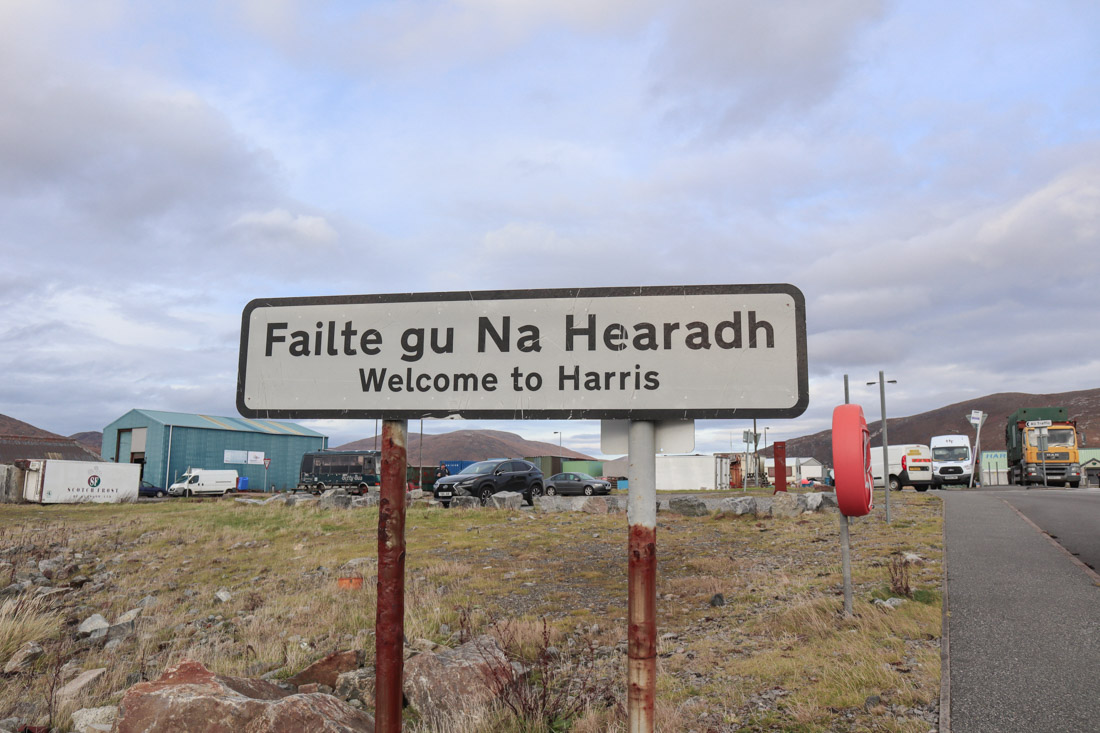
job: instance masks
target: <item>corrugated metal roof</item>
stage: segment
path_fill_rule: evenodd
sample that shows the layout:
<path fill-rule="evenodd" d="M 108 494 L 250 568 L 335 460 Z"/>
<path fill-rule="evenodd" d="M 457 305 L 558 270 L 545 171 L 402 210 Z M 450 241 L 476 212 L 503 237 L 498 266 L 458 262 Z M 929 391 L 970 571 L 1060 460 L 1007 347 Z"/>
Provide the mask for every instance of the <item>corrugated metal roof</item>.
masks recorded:
<path fill-rule="evenodd" d="M 102 460 L 99 455 L 76 441 L 66 438 L 54 438 L 0 435 L 0 463 L 11 464 L 20 459 L 53 459 L 87 461 L 97 461 Z"/>
<path fill-rule="evenodd" d="M 271 421 L 240 418 L 140 409 L 133 410 L 166 426 L 187 427 L 205 429 L 215 429 L 281 435 L 296 435 L 314 437 L 324 437 L 323 434 L 297 424 Z"/>

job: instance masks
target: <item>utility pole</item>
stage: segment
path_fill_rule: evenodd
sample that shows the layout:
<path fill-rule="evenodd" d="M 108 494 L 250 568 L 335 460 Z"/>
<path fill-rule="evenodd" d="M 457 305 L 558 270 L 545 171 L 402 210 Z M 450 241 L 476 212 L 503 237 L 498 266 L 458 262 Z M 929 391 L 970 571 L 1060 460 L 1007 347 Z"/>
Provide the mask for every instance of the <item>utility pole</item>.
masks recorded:
<path fill-rule="evenodd" d="M 896 384 L 896 380 L 884 380 L 884 371 L 879 371 L 878 383 L 880 388 L 880 397 L 882 432 L 883 456 L 883 474 L 885 501 L 885 519 L 887 523 L 891 523 L 890 508 L 889 465 L 889 457 L 885 392 L 885 383 Z M 874 385 L 876 382 L 867 382 L 867 385 Z"/>

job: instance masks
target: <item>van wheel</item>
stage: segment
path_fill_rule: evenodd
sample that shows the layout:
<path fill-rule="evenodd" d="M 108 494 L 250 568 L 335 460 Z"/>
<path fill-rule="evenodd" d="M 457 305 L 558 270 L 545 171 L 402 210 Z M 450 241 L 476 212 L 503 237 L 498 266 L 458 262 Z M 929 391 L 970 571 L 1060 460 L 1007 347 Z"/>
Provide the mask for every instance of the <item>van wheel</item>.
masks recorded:
<path fill-rule="evenodd" d="M 889 481 L 889 486 L 890 490 L 895 491 L 900 491 L 902 487 L 901 486 L 900 482 L 896 476 L 890 476 Z"/>
<path fill-rule="evenodd" d="M 186 498 L 190 498 L 193 496 L 193 492 L 189 489 L 185 489 L 184 493 L 184 497 Z"/>

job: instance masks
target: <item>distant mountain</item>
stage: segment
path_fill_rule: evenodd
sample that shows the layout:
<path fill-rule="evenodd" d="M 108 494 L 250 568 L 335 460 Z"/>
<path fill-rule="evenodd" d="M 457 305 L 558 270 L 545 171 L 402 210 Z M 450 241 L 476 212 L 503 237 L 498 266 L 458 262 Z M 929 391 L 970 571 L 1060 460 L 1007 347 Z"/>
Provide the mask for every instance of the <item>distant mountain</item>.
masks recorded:
<path fill-rule="evenodd" d="M 539 456 L 562 456 L 567 459 L 592 460 L 592 457 L 551 443 L 527 440 L 514 433 L 489 430 L 462 430 L 441 434 L 424 434 L 422 453 L 420 445 L 420 433 L 410 429 L 408 435 L 407 453 L 409 465 L 435 466 L 442 460 L 467 460 L 474 461 L 495 458 L 517 458 Z M 381 436 L 373 436 L 333 448 L 340 450 L 372 450 L 381 447 Z"/>
<path fill-rule="evenodd" d="M 1084 434 L 1087 447 L 1100 446 L 1100 389 L 1087 390 L 1053 394 L 999 393 L 961 402 L 912 416 L 895 418 L 888 416 L 888 439 L 890 444 L 909 443 L 928 443 L 931 436 L 946 434 L 965 434 L 974 440 L 974 430 L 966 417 L 975 409 L 989 414 L 981 434 L 981 450 L 1005 450 L 1005 425 L 1009 414 L 1022 407 L 1066 407 L 1070 420 L 1076 420 L 1079 432 Z M 831 429 L 787 441 L 786 454 L 793 457 L 812 457 L 832 466 Z M 881 419 L 869 423 L 872 445 L 881 445 Z M 765 452 L 769 457 L 773 455 L 773 449 L 771 445 Z"/>
<path fill-rule="evenodd" d="M 60 438 L 64 437 L 48 431 L 43 430 L 34 426 L 16 419 L 0 414 L 0 435 L 43 438 Z"/>
<path fill-rule="evenodd" d="M 88 431 L 81 432 L 68 436 L 70 439 L 94 449 L 97 453 L 101 448 L 103 435 L 101 431 Z"/>

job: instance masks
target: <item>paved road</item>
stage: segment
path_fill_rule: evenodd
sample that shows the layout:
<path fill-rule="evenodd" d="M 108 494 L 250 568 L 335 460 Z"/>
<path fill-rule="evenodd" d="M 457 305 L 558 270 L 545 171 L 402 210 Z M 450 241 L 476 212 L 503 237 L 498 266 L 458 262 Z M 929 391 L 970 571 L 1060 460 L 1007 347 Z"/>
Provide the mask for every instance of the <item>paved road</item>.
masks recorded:
<path fill-rule="evenodd" d="M 1072 515 L 1090 513 L 1094 535 L 1100 513 L 1100 496 L 1092 498 L 1092 492 L 1006 491 L 973 491 L 940 491 L 946 503 L 946 537 L 948 564 L 950 676 L 950 716 L 952 733 L 1076 733 L 1100 729 L 1100 589 L 1089 574 L 1008 506 L 1014 503 L 1035 522 L 1069 538 L 1079 535 Z M 1090 499 L 1061 498 L 1070 492 Z"/>
<path fill-rule="evenodd" d="M 1072 491 L 1055 491 L 1045 490 L 1016 491 L 1003 497 L 1032 521 L 1053 537 L 1065 548 L 1094 570 L 1100 569 L 1100 489 Z"/>

